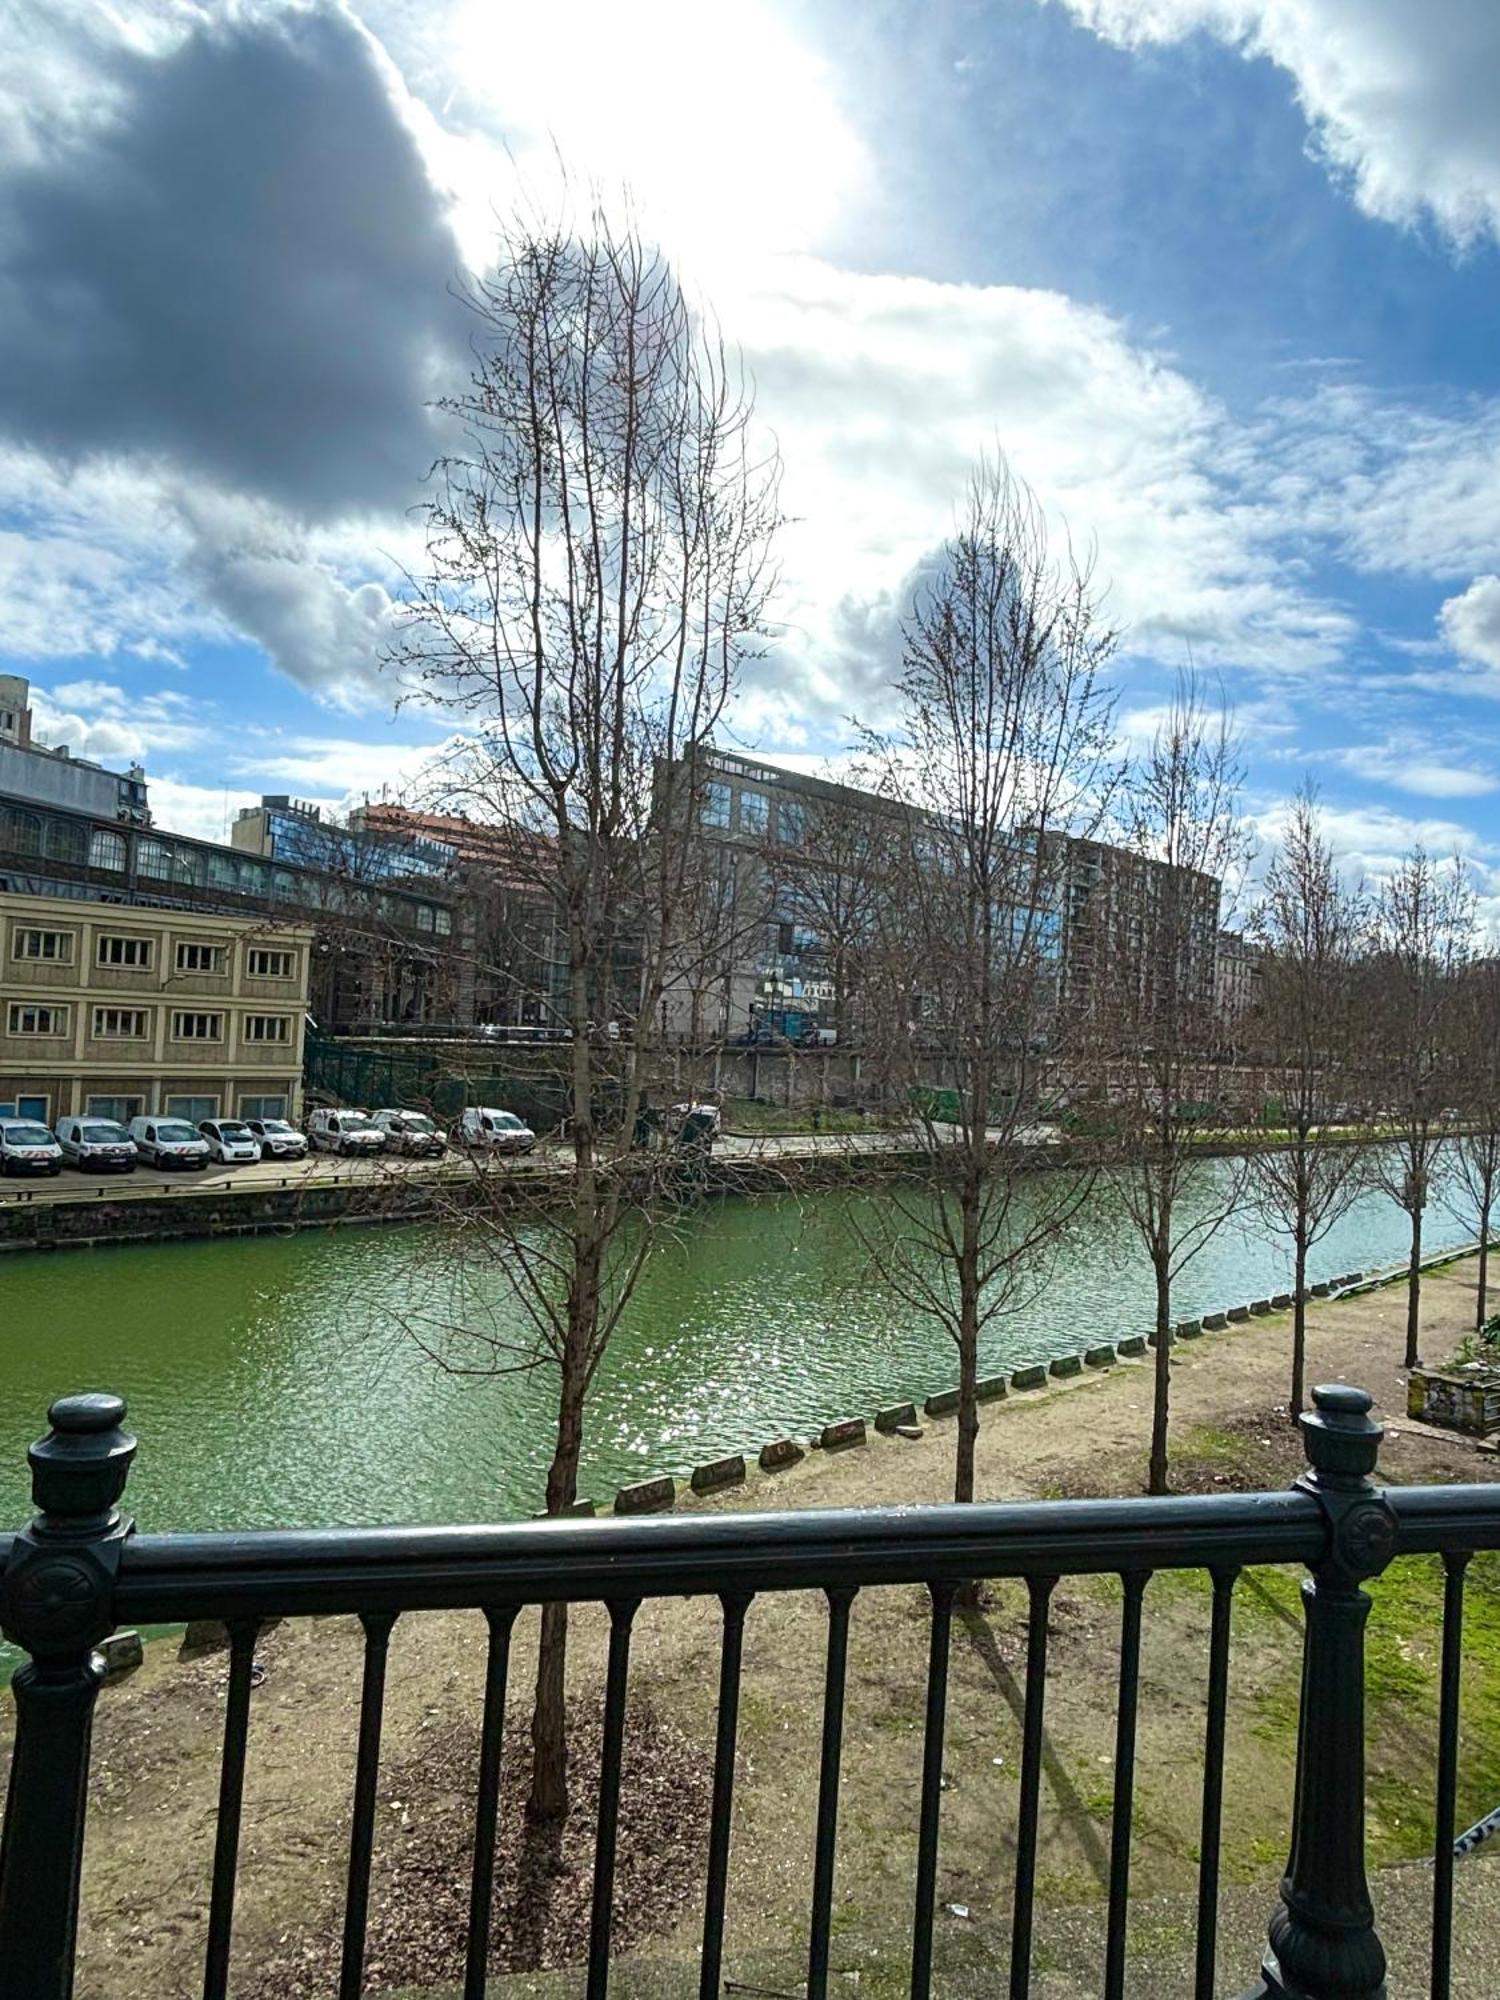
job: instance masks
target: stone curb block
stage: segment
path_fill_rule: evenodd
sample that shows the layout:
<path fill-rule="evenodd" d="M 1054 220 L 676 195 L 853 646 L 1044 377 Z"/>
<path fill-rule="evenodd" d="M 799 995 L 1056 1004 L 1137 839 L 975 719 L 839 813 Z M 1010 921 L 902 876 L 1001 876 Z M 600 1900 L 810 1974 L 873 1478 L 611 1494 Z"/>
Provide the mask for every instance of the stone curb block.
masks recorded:
<path fill-rule="evenodd" d="M 1294 1303 L 1290 1293 L 1279 1293 L 1272 1296 L 1270 1303 L 1273 1310 L 1282 1311 L 1290 1309 Z"/>
<path fill-rule="evenodd" d="M 178 1660 L 187 1661 L 228 1649 L 230 1641 L 227 1626 L 221 1621 L 209 1619 L 187 1620 L 178 1652 Z"/>
<path fill-rule="evenodd" d="M 103 1685 L 111 1685 L 126 1678 L 144 1664 L 144 1652 L 142 1640 L 138 1631 L 128 1630 L 115 1633 L 101 1641 L 94 1649 L 104 1662 Z"/>
<path fill-rule="evenodd" d="M 1252 1315 L 1259 1316 L 1269 1315 L 1273 1307 L 1269 1298 L 1252 1301 L 1249 1309 Z"/>
<path fill-rule="evenodd" d="M 1082 1372 L 1083 1363 L 1080 1355 L 1074 1354 L 1057 1357 L 1050 1362 L 1048 1372 L 1054 1377 L 1062 1379 L 1078 1375 Z"/>
<path fill-rule="evenodd" d="M 1360 1271 L 1355 1271 L 1346 1278 L 1345 1283 L 1351 1286 L 1363 1282 L 1365 1274 Z"/>
<path fill-rule="evenodd" d="M 1249 1305 L 1239 1305 L 1227 1309 L 1227 1321 L 1238 1323 L 1248 1320 L 1250 1313 Z"/>
<path fill-rule="evenodd" d="M 976 1401 L 1000 1400 L 1008 1395 L 1008 1378 L 1004 1375 L 977 1379 L 975 1386 Z"/>
<path fill-rule="evenodd" d="M 825 1426 L 820 1434 L 818 1441 L 820 1448 L 831 1451 L 864 1444 L 867 1438 L 866 1420 L 861 1417 L 854 1417 Z"/>
<path fill-rule="evenodd" d="M 876 1412 L 874 1420 L 876 1431 L 887 1434 L 895 1433 L 902 1425 L 913 1425 L 916 1421 L 916 1410 L 913 1403 L 909 1402 L 900 1405 L 890 1406 Z"/>
<path fill-rule="evenodd" d="M 783 1469 L 802 1460 L 805 1454 L 802 1446 L 794 1439 L 785 1438 L 766 1443 L 760 1450 L 758 1457 L 759 1467 L 766 1472 Z"/>
<path fill-rule="evenodd" d="M 1332 1289 L 1330 1284 L 1326 1282 L 1314 1284 L 1311 1288 L 1311 1295 L 1315 1298 L 1328 1298 Z"/>
<path fill-rule="evenodd" d="M 1177 1323 L 1174 1331 L 1177 1338 L 1184 1340 L 1190 1340 L 1200 1338 L 1204 1330 L 1201 1320 L 1195 1319 Z"/>
<path fill-rule="evenodd" d="M 1114 1346 L 1107 1344 L 1102 1344 L 1085 1350 L 1083 1360 L 1086 1366 L 1097 1368 L 1106 1368 L 1115 1364 L 1116 1356 Z"/>
<path fill-rule="evenodd" d="M 1146 1353 L 1146 1336 L 1126 1336 L 1116 1343 L 1117 1354 L 1123 1356 L 1138 1356 Z"/>
<path fill-rule="evenodd" d="M 1016 1369 L 1010 1374 L 1010 1385 L 1013 1390 L 1022 1391 L 1043 1387 L 1047 1379 L 1047 1368 L 1041 1364 L 1035 1364 Z"/>
<path fill-rule="evenodd" d="M 932 1393 L 925 1399 L 923 1407 L 927 1417 L 937 1417 L 955 1414 L 959 1408 L 960 1394 L 957 1388 Z"/>
<path fill-rule="evenodd" d="M 674 1479 L 668 1475 L 625 1486 L 617 1492 L 614 1504 L 615 1514 L 640 1514 L 670 1509 L 675 1504 L 676 1488 Z"/>
<path fill-rule="evenodd" d="M 1146 1338 L 1149 1346 L 1153 1349 L 1158 1348 L 1162 1343 L 1155 1329 Z M 1169 1329 L 1165 1339 L 1165 1345 L 1169 1348 L 1175 1344 L 1175 1334 Z"/>
<path fill-rule="evenodd" d="M 735 1454 L 695 1467 L 691 1474 L 691 1488 L 696 1493 L 710 1492 L 743 1482 L 746 1476 L 746 1467 L 743 1455 Z"/>
<path fill-rule="evenodd" d="M 1223 1330 L 1228 1323 L 1226 1314 L 1221 1312 L 1204 1316 L 1202 1323 L 1206 1330 Z"/>

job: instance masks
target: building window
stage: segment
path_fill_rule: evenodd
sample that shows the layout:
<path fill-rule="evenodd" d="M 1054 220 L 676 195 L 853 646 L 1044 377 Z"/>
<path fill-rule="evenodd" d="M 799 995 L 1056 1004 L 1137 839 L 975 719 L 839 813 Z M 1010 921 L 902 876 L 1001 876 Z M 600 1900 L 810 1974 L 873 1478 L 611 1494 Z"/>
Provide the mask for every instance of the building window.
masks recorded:
<path fill-rule="evenodd" d="M 248 973 L 250 977 L 266 979 L 291 979 L 295 972 L 295 954 L 290 951 L 262 948 L 251 948 L 248 953 Z"/>
<path fill-rule="evenodd" d="M 117 873 L 124 872 L 127 856 L 127 845 L 124 836 L 107 829 L 95 829 L 90 836 L 88 855 L 88 866 L 93 869 Z"/>
<path fill-rule="evenodd" d="M 239 1100 L 238 1114 L 241 1118 L 274 1119 L 285 1119 L 288 1114 L 288 1098 L 284 1095 L 242 1096 Z"/>
<path fill-rule="evenodd" d="M 287 1015 L 268 1016 L 248 1015 L 244 1023 L 244 1037 L 247 1042 L 288 1044 L 291 1039 L 291 1019 Z"/>
<path fill-rule="evenodd" d="M 769 799 L 767 795 L 758 791 L 744 790 L 739 794 L 739 829 L 745 835 L 762 835 L 766 833 L 769 823 Z"/>
<path fill-rule="evenodd" d="M 208 880 L 210 886 L 238 889 L 240 883 L 239 862 L 234 858 L 221 852 L 213 852 L 208 859 Z"/>
<path fill-rule="evenodd" d="M 432 906 L 424 904 L 417 904 L 415 913 L 417 930 L 431 933 L 434 929 L 435 912 Z"/>
<path fill-rule="evenodd" d="M 16 1003 L 9 1008 L 9 1033 L 15 1036 L 61 1036 L 67 1034 L 69 1027 L 69 1009 L 65 1006 Z"/>
<path fill-rule="evenodd" d="M 137 867 L 139 875 L 158 880 L 170 880 L 172 871 L 172 860 L 171 849 L 164 843 L 153 840 L 141 839 L 137 847 Z"/>
<path fill-rule="evenodd" d="M 217 1096 L 201 1096 L 179 1095 L 165 1098 L 164 1116 L 181 1119 L 196 1125 L 204 1121 L 218 1118 L 219 1100 Z"/>
<path fill-rule="evenodd" d="M 712 780 L 705 787 L 701 810 L 701 821 L 703 825 L 727 830 L 730 824 L 731 790 L 727 784 Z"/>
<path fill-rule="evenodd" d="M 49 820 L 46 827 L 45 844 L 48 858 L 69 865 L 83 865 L 86 861 L 88 842 L 84 829 L 73 821 Z"/>
<path fill-rule="evenodd" d="M 450 934 L 452 925 L 451 913 L 447 909 L 438 908 L 435 913 L 435 930 L 437 935 L 446 936 Z"/>
<path fill-rule="evenodd" d="M 778 801 L 777 812 L 777 832 L 779 840 L 785 845 L 801 847 L 805 842 L 807 829 L 806 807 L 803 802 L 789 799 Z"/>
<path fill-rule="evenodd" d="M 41 851 L 41 820 L 38 815 L 8 806 L 0 810 L 0 843 L 14 852 L 24 855 L 38 855 Z"/>
<path fill-rule="evenodd" d="M 178 1010 L 172 1014 L 172 1037 L 176 1040 L 222 1041 L 223 1015 L 218 1012 Z"/>
<path fill-rule="evenodd" d="M 195 942 L 179 942 L 176 947 L 176 970 L 180 973 L 212 975 L 222 974 L 225 969 L 225 948 L 217 945 Z"/>
<path fill-rule="evenodd" d="M 142 1096 L 109 1095 L 87 1096 L 85 1103 L 85 1112 L 87 1116 L 107 1119 L 127 1126 L 131 1119 L 144 1114 L 145 1100 Z"/>
<path fill-rule="evenodd" d="M 102 966 L 149 971 L 154 961 L 153 941 L 142 937 L 102 933 L 97 940 L 97 963 Z"/>
<path fill-rule="evenodd" d="M 13 933 L 12 954 L 19 960 L 71 963 L 73 958 L 74 932 L 18 927 Z"/>
<path fill-rule="evenodd" d="M 150 1017 L 147 1009 L 106 1006 L 96 1006 L 93 1011 L 91 1032 L 95 1039 L 147 1039 L 150 1028 Z"/>

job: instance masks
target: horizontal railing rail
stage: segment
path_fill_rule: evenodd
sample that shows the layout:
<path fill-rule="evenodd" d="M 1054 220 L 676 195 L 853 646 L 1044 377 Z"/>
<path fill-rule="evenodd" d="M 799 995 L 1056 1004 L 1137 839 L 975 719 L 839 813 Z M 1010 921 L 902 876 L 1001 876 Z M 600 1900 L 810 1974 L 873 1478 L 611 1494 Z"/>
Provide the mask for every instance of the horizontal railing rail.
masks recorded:
<path fill-rule="evenodd" d="M 94 1647 L 119 1624 L 220 1620 L 229 1628 L 230 1663 L 203 1994 L 227 1994 L 254 1649 L 262 1625 L 285 1617 L 348 1614 L 362 1621 L 365 1645 L 344 1924 L 341 2000 L 356 2000 L 362 1986 L 378 1791 L 387 1647 L 396 1620 L 411 1611 L 482 1611 L 488 1633 L 464 1995 L 482 2000 L 488 1975 L 499 1780 L 512 1625 L 523 1607 L 563 1603 L 603 1603 L 611 1621 L 586 1991 L 601 2000 L 609 1978 L 614 1859 L 632 1622 L 645 1600 L 708 1595 L 722 1605 L 712 1809 L 706 1834 L 701 2000 L 720 1992 L 745 1613 L 758 1595 L 821 1591 L 829 1611 L 807 1971 L 810 2000 L 822 2000 L 829 1981 L 849 1619 L 865 1587 L 925 1585 L 930 1597 L 929 1657 L 912 1928 L 911 1993 L 930 1993 L 951 1622 L 961 1585 L 1006 1577 L 1026 1584 L 1028 1612 L 1008 1993 L 1030 1994 L 1050 1600 L 1061 1577 L 1105 1574 L 1123 1581 L 1107 1921 L 1100 1990 L 1110 2000 L 1124 1996 L 1143 1597 L 1152 1573 L 1191 1568 L 1212 1578 L 1194 1996 L 1213 2000 L 1233 1589 L 1243 1568 L 1271 1563 L 1306 1567 L 1303 1697 L 1290 1854 L 1257 2000 L 1380 2000 L 1385 1964 L 1364 1875 L 1363 1633 L 1371 1601 L 1360 1585 L 1398 1555 L 1440 1554 L 1444 1562 L 1430 1993 L 1449 2000 L 1464 1573 L 1474 1552 L 1500 1548 L 1500 1485 L 1383 1490 L 1370 1483 L 1381 1433 L 1360 1390 L 1323 1388 L 1303 1424 L 1310 1468 L 1289 1492 L 536 1523 L 503 1526 L 330 1529 L 171 1535 L 136 1533 L 119 1508 L 134 1447 L 117 1397 L 65 1398 L 30 1458 L 38 1513 L 28 1530 L 0 1539 L 0 1625 L 30 1657 L 15 1676 L 16 1734 L 0 1859 L 0 2000 L 65 2000 L 72 1993 L 93 1707 L 103 1673 Z"/>

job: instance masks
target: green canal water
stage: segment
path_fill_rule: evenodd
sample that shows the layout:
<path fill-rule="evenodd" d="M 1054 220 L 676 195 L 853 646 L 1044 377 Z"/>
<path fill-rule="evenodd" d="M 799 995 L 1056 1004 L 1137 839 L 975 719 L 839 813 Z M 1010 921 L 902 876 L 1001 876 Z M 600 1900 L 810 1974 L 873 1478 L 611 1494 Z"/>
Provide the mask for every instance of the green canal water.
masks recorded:
<path fill-rule="evenodd" d="M 25 1451 L 56 1394 L 101 1387 L 124 1393 L 141 1446 L 130 1483 L 130 1504 L 142 1527 L 161 1529 L 510 1519 L 538 1507 L 549 1449 L 551 1376 L 542 1371 L 481 1378 L 442 1372 L 420 1349 L 407 1325 L 414 1307 L 431 1323 L 451 1309 L 458 1260 L 429 1255 L 432 1238 L 394 1228 L 15 1257 L 0 1264 L 0 1523 L 19 1525 L 28 1511 Z M 621 1483 L 657 1472 L 683 1472 L 701 1460 L 949 1384 L 956 1370 L 946 1335 L 916 1317 L 877 1280 L 840 1196 L 729 1199 L 689 1214 L 653 1258 L 603 1365 L 590 1405 L 584 1490 L 604 1497 Z M 991 1370 L 1032 1362 L 1147 1328 L 1153 1315 L 1149 1270 L 1106 1188 L 1095 1190 L 1086 1233 L 1032 1304 L 991 1328 L 982 1359 Z M 1266 1294 L 1290 1283 L 1286 1247 L 1249 1218 L 1225 1228 L 1182 1276 L 1174 1304 L 1182 1317 Z M 1403 1255 L 1406 1219 L 1385 1196 L 1369 1194 L 1316 1250 L 1312 1278 L 1393 1263 Z M 1427 1222 L 1432 1250 L 1469 1240 L 1468 1217 L 1435 1205 Z M 481 1280 L 502 1321 L 515 1310 L 499 1273 Z M 867 1230 L 883 1197 L 863 1197 Z"/>

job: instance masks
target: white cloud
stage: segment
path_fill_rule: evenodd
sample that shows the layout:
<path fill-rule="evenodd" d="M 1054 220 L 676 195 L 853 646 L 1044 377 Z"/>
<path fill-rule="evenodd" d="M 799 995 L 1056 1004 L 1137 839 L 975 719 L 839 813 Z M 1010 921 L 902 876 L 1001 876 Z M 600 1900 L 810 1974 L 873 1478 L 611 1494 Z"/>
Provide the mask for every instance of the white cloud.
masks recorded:
<path fill-rule="evenodd" d="M 1456 245 L 1467 248 L 1485 235 L 1500 238 L 1500 120 L 1496 114 L 1496 76 L 1500 69 L 1500 8 L 1489 0 L 1285 0 L 1063 0 L 1073 13 L 1098 33 L 1125 46 L 1174 42 L 1201 30 L 1252 57 L 1265 57 L 1290 74 L 1318 156 L 1347 184 L 1360 208 L 1374 218 L 1408 227 L 1429 215 Z"/>
<path fill-rule="evenodd" d="M 64 683 L 50 690 L 34 685 L 31 698 L 37 738 L 51 747 L 66 746 L 72 754 L 116 767 L 127 762 L 147 763 L 154 755 L 194 750 L 212 740 L 211 726 L 176 689 L 137 695 L 108 682 L 88 680 Z"/>
<path fill-rule="evenodd" d="M 1493 771 L 1477 768 L 1460 753 L 1438 754 L 1433 745 L 1399 737 L 1384 743 L 1351 746 L 1335 754 L 1337 762 L 1360 777 L 1416 796 L 1437 799 L 1478 798 L 1500 789 L 1500 780 Z"/>
<path fill-rule="evenodd" d="M 1476 578 L 1464 592 L 1445 601 L 1439 611 L 1439 627 L 1444 638 L 1460 657 L 1500 673 L 1500 575 L 1486 574 Z"/>

